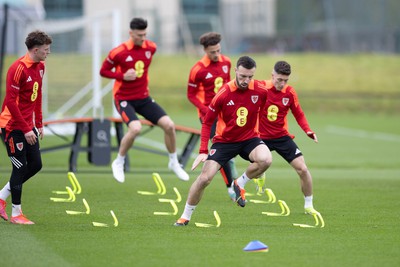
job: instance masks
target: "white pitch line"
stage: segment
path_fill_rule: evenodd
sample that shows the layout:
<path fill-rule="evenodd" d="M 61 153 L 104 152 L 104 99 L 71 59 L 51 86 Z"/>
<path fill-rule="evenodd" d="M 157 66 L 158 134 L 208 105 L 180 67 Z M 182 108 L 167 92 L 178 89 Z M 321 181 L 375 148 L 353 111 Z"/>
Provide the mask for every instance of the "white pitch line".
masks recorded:
<path fill-rule="evenodd" d="M 400 135 L 386 133 L 380 132 L 372 132 L 358 129 L 354 129 L 337 126 L 331 125 L 326 126 L 326 131 L 330 133 L 348 136 L 378 140 L 392 142 L 400 142 Z"/>

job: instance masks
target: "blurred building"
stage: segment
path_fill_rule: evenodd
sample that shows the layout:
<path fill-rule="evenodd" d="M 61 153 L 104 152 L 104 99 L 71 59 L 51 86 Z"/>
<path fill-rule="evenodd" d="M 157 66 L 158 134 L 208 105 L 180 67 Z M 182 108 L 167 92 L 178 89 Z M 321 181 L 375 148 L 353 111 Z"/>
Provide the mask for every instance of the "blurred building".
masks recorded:
<path fill-rule="evenodd" d="M 400 52 L 400 18 L 397 14 L 400 9 L 400 1 L 396 0 L 271 0 L 121 0 L 108 1 L 87 0 L 0 0 L 0 4 L 9 3 L 10 9 L 7 38 L 7 52 L 16 54 L 21 31 L 43 19 L 45 26 L 50 26 L 58 20 L 64 21 L 54 27 L 66 30 L 53 35 L 56 41 L 54 47 L 58 51 L 89 51 L 93 26 L 89 23 L 97 16 L 117 9 L 118 28 L 111 17 L 102 16 L 101 34 L 107 38 L 101 40 L 102 49 L 107 50 L 116 42 L 111 39 L 126 40 L 129 22 L 133 16 L 145 17 L 149 22 L 149 38 L 157 42 L 161 53 L 174 53 L 181 52 L 194 53 L 199 50 L 198 39 L 201 34 L 207 31 L 217 31 L 223 34 L 223 48 L 225 53 L 307 51 L 334 52 Z M 86 26 L 70 30 L 67 25 L 81 25 L 86 22 Z M 0 22 L 5 21 L 1 15 Z"/>
<path fill-rule="evenodd" d="M 148 37 L 158 43 L 160 52 L 167 53 L 185 52 L 194 54 L 198 48 L 198 39 L 201 34 L 207 31 L 217 31 L 223 34 L 223 47 L 226 53 L 239 52 L 250 47 L 246 42 L 247 38 L 256 39 L 260 36 L 265 38 L 274 36 L 275 28 L 276 0 L 195 0 L 149 0 L 145 1 L 133 0 L 120 0 L 108 1 L 86 0 L 0 0 L 0 3 L 8 2 L 12 14 L 10 17 L 8 36 L 17 28 L 30 30 L 36 26 L 49 28 L 55 41 L 52 47 L 54 51 L 88 51 L 90 46 L 91 38 L 90 26 L 72 30 L 68 29 L 69 24 L 76 24 L 78 19 L 83 17 L 89 20 L 101 13 L 117 10 L 121 28 L 117 34 L 123 41 L 127 36 L 129 22 L 133 16 L 139 16 L 148 19 L 149 23 Z M 36 20 L 43 20 L 42 23 L 33 24 L 31 20 L 19 20 L 24 11 L 38 8 L 45 11 L 45 17 L 35 17 Z M 16 54 L 20 50 L 25 50 L 17 39 L 25 38 L 20 32 L 20 38 L 13 37 L 9 38 L 13 44 L 7 46 L 7 52 Z M 115 28 L 112 22 L 101 26 L 102 35 L 111 37 Z M 104 50 L 109 49 L 113 42 L 108 37 L 108 41 L 102 39 L 102 46 Z M 56 32 L 55 28 L 65 28 L 64 32 Z M 72 19 L 70 23 L 65 19 Z"/>

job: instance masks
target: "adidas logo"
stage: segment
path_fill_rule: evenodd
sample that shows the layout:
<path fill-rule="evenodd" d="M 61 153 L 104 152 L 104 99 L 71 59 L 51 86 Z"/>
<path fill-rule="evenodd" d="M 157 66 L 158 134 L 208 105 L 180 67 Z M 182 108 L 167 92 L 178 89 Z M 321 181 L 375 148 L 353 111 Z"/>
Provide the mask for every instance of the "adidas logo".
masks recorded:
<path fill-rule="evenodd" d="M 133 58 L 129 55 L 126 59 L 125 61 L 128 62 L 133 61 Z"/>
<path fill-rule="evenodd" d="M 234 103 L 231 99 L 227 104 L 227 106 L 233 106 L 234 104 Z"/>
<path fill-rule="evenodd" d="M 297 148 L 295 154 L 296 155 L 302 152 Z"/>
<path fill-rule="evenodd" d="M 31 82 L 32 80 L 31 76 L 29 76 L 26 82 Z"/>
<path fill-rule="evenodd" d="M 214 76 L 210 73 L 208 73 L 205 78 L 208 79 L 213 77 Z"/>

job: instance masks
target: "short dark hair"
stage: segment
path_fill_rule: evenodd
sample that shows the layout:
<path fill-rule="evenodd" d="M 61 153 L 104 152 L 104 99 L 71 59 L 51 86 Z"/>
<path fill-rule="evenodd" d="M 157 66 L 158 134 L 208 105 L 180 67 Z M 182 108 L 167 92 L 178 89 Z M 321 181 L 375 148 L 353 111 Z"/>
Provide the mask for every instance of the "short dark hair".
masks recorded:
<path fill-rule="evenodd" d="M 147 20 L 146 20 L 142 18 L 133 18 L 130 23 L 130 29 L 133 30 L 144 30 L 146 29 L 148 24 L 147 25 Z"/>
<path fill-rule="evenodd" d="M 274 67 L 274 71 L 278 74 L 285 75 L 290 75 L 291 73 L 291 68 L 290 64 L 285 61 L 277 61 Z"/>
<path fill-rule="evenodd" d="M 215 32 L 209 32 L 200 36 L 199 41 L 201 45 L 205 48 L 209 47 L 207 46 L 212 46 L 216 45 L 220 43 L 222 38 L 220 33 Z"/>
<path fill-rule="evenodd" d="M 256 63 L 253 59 L 248 56 L 243 56 L 238 59 L 236 67 L 239 68 L 237 67 L 241 66 L 247 69 L 251 69 L 256 67 Z"/>
<path fill-rule="evenodd" d="M 44 32 L 43 31 L 35 30 L 37 31 L 30 32 L 26 38 L 25 43 L 28 49 L 29 50 L 35 47 L 35 46 L 48 45 L 52 43 L 52 38 Z"/>

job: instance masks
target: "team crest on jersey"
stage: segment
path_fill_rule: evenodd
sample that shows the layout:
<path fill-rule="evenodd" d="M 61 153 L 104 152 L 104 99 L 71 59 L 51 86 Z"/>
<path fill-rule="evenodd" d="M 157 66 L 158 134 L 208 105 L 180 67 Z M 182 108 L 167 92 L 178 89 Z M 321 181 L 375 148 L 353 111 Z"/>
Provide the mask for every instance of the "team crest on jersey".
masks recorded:
<path fill-rule="evenodd" d="M 216 153 L 216 149 L 211 149 L 209 155 L 211 156 L 215 154 Z"/>
<path fill-rule="evenodd" d="M 258 100 L 259 96 L 257 95 L 252 95 L 251 98 L 251 100 L 254 104 L 258 102 Z"/>
<path fill-rule="evenodd" d="M 151 58 L 151 52 L 150 51 L 146 51 L 145 54 L 146 58 L 149 59 Z"/>
<path fill-rule="evenodd" d="M 227 67 L 226 65 L 222 67 L 222 69 L 224 73 L 228 73 L 228 65 Z"/>
<path fill-rule="evenodd" d="M 282 102 L 285 107 L 289 102 L 289 98 L 282 98 Z"/>
<path fill-rule="evenodd" d="M 44 72 L 45 71 L 41 70 L 38 72 L 40 73 L 40 77 L 43 78 Z"/>
<path fill-rule="evenodd" d="M 121 103 L 120 101 L 120 106 L 123 108 L 127 107 L 127 101 L 122 101 Z"/>
<path fill-rule="evenodd" d="M 16 143 L 16 148 L 20 151 L 24 150 L 23 149 L 23 142 L 19 142 L 21 143 Z"/>

